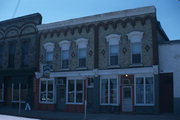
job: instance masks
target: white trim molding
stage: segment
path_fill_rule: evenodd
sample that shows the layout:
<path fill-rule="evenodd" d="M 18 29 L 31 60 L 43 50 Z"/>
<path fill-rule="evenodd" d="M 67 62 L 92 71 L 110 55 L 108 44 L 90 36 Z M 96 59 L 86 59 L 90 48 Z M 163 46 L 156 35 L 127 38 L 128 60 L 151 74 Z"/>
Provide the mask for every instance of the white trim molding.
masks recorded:
<path fill-rule="evenodd" d="M 133 31 L 127 34 L 128 38 L 131 42 L 132 43 L 141 42 L 141 41 L 143 37 L 143 32 L 137 31 Z"/>
<path fill-rule="evenodd" d="M 121 35 L 115 34 L 111 34 L 105 37 L 107 42 L 110 44 L 108 45 L 118 45 L 120 40 Z"/>
<path fill-rule="evenodd" d="M 92 70 L 80 71 L 64 72 L 52 72 L 50 73 L 50 77 L 68 77 L 66 76 L 70 77 L 74 77 L 77 76 L 81 77 L 85 76 L 84 77 L 94 76 L 103 75 L 117 75 L 124 74 L 122 75 L 127 74 L 149 74 L 149 73 L 153 74 L 153 73 L 155 69 L 155 67 L 153 70 L 153 67 L 143 67 L 141 68 L 134 68 L 120 69 L 116 69 L 100 70 L 96 70 L 98 69 Z M 158 68 L 157 66 L 156 68 Z"/>
<path fill-rule="evenodd" d="M 47 43 L 46 43 L 43 45 L 45 50 L 48 52 L 53 52 L 55 47 L 54 44 L 54 43 L 49 42 Z"/>
<path fill-rule="evenodd" d="M 87 48 L 88 41 L 89 40 L 84 38 L 80 38 L 76 40 L 76 44 L 78 47 L 79 48 Z"/>
<path fill-rule="evenodd" d="M 62 50 L 69 50 L 71 42 L 67 40 L 63 40 L 59 42 L 59 46 L 61 49 Z"/>

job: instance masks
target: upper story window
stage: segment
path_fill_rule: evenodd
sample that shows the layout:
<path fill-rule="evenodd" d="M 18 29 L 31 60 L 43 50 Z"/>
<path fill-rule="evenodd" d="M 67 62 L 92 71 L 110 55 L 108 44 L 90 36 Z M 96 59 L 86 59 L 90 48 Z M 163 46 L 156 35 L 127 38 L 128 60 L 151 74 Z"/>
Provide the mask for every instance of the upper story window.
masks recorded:
<path fill-rule="evenodd" d="M 53 61 L 54 51 L 54 43 L 47 43 L 43 45 L 45 46 L 44 47 L 46 51 L 46 62 L 52 62 Z"/>
<path fill-rule="evenodd" d="M 3 63 L 3 46 L 0 46 L 0 69 L 2 67 Z"/>
<path fill-rule="evenodd" d="M 62 40 L 64 41 L 59 42 L 59 45 L 61 49 L 61 68 L 64 69 L 68 69 L 69 65 L 69 55 L 70 41 L 66 40 Z"/>
<path fill-rule="evenodd" d="M 109 45 L 109 65 L 114 66 L 118 65 L 119 51 L 119 47 L 120 35 L 115 34 L 111 34 L 107 36 L 106 35 L 106 39 Z"/>
<path fill-rule="evenodd" d="M 9 62 L 8 67 L 14 67 L 15 58 L 15 54 L 16 44 L 10 43 L 9 46 Z"/>
<path fill-rule="evenodd" d="M 76 43 L 78 47 L 78 67 L 81 68 L 85 68 L 86 66 L 87 53 L 87 49 L 88 39 L 82 38 L 79 39 L 78 40 L 77 38 Z"/>
<path fill-rule="evenodd" d="M 141 46 L 142 48 L 141 41 L 143 36 L 143 32 L 134 31 L 127 34 L 128 36 L 129 41 L 130 39 L 131 45 L 131 64 L 141 64 L 142 62 L 142 50 Z"/>
<path fill-rule="evenodd" d="M 22 51 L 21 62 L 22 66 L 27 66 L 29 61 L 28 62 L 29 57 L 28 59 L 29 51 L 29 42 L 27 41 L 22 43 L 22 49 L 21 47 Z"/>

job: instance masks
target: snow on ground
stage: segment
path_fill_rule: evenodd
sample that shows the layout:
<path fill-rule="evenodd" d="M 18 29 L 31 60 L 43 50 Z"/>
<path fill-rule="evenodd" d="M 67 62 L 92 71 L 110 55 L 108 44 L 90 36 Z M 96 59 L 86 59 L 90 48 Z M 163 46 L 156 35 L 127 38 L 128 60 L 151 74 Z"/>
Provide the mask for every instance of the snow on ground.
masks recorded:
<path fill-rule="evenodd" d="M 28 118 L 15 116 L 5 115 L 0 115 L 0 120 L 40 120 L 38 119 Z"/>

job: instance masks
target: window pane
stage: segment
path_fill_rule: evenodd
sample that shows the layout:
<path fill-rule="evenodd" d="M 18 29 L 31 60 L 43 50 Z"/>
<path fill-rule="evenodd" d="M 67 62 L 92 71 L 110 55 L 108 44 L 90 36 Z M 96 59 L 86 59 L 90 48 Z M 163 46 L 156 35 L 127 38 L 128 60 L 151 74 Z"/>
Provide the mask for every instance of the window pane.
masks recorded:
<path fill-rule="evenodd" d="M 52 93 L 53 89 L 53 81 L 52 80 L 48 80 L 48 92 L 51 91 Z"/>
<path fill-rule="evenodd" d="M 21 84 L 21 101 L 26 101 L 27 100 L 28 90 L 28 85 L 26 84 Z"/>
<path fill-rule="evenodd" d="M 153 104 L 153 78 L 151 77 L 147 77 L 146 80 L 146 104 Z"/>
<path fill-rule="evenodd" d="M 68 102 L 74 102 L 74 80 L 69 80 L 68 83 Z"/>
<path fill-rule="evenodd" d="M 4 47 L 0 46 L 0 67 L 2 67 L 2 62 L 3 64 L 2 60 L 3 62 L 3 48 Z"/>
<path fill-rule="evenodd" d="M 69 60 L 62 60 L 62 68 L 68 68 L 69 64 Z"/>
<path fill-rule="evenodd" d="M 0 84 L 0 100 L 3 100 L 3 84 Z"/>
<path fill-rule="evenodd" d="M 86 58 L 82 58 L 80 59 L 79 60 L 79 67 L 86 67 Z"/>
<path fill-rule="evenodd" d="M 101 82 L 101 103 L 107 103 L 108 105 L 108 79 L 102 79 Z"/>
<path fill-rule="evenodd" d="M 46 55 L 46 59 L 48 62 L 53 61 L 53 52 L 49 52 L 47 51 Z"/>
<path fill-rule="evenodd" d="M 140 64 L 141 62 L 141 54 L 132 54 L 132 64 Z"/>
<path fill-rule="evenodd" d="M 44 102 L 46 101 L 46 93 L 42 92 L 41 95 L 41 101 Z"/>
<path fill-rule="evenodd" d="M 132 53 L 135 54 L 140 54 L 141 52 L 141 43 L 133 43 L 131 44 L 132 46 Z"/>
<path fill-rule="evenodd" d="M 48 92 L 47 98 L 47 102 L 53 102 L 53 92 Z"/>
<path fill-rule="evenodd" d="M 144 104 L 144 83 L 143 78 L 136 78 L 136 103 L 139 104 Z"/>
<path fill-rule="evenodd" d="M 117 65 L 118 63 L 118 45 L 111 45 L 110 48 L 110 65 Z"/>
<path fill-rule="evenodd" d="M 21 61 L 23 66 L 28 65 L 28 56 L 29 46 L 29 42 L 24 42 L 22 45 L 22 54 Z"/>
<path fill-rule="evenodd" d="M 62 52 L 62 60 L 68 60 L 69 58 L 69 51 L 67 50 L 62 50 L 61 54 Z"/>
<path fill-rule="evenodd" d="M 19 99 L 19 84 L 13 84 L 13 101 L 18 101 Z"/>
<path fill-rule="evenodd" d="M 117 102 L 117 79 L 110 79 L 110 103 L 112 104 L 116 104 Z"/>
<path fill-rule="evenodd" d="M 76 80 L 76 103 L 81 102 L 82 102 L 83 98 L 83 80 Z"/>
<path fill-rule="evenodd" d="M 131 44 L 132 48 L 132 64 L 137 64 L 141 63 L 141 43 L 133 43 Z"/>
<path fill-rule="evenodd" d="M 86 58 L 86 48 L 79 48 L 79 58 Z"/>
<path fill-rule="evenodd" d="M 15 56 L 15 50 L 16 46 L 15 45 L 17 44 L 10 44 L 9 49 L 9 67 L 14 67 L 14 61 L 15 59 L 14 60 Z"/>
<path fill-rule="evenodd" d="M 46 90 L 46 81 L 41 81 L 41 92 L 45 92 Z"/>

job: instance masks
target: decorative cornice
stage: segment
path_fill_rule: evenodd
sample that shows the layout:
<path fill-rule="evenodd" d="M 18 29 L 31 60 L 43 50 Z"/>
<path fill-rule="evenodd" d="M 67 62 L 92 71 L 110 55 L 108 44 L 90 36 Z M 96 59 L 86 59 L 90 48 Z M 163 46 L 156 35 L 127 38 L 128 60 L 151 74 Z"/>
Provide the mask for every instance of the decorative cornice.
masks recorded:
<path fill-rule="evenodd" d="M 134 27 L 139 20 L 142 25 L 145 25 L 146 21 L 149 20 L 152 22 L 153 20 L 157 20 L 155 19 L 157 18 L 151 15 L 147 15 L 143 17 L 136 16 L 138 17 L 133 16 L 135 17 L 133 17 L 124 19 L 120 19 L 107 21 L 101 21 L 97 23 L 90 23 L 92 24 L 87 23 L 74 26 L 70 26 L 54 29 L 50 29 L 43 31 L 39 31 L 39 34 L 43 36 L 45 39 L 49 33 L 52 38 L 55 33 L 58 36 L 62 34 L 65 36 L 66 36 L 69 31 L 73 36 L 76 30 L 79 34 L 81 34 L 83 29 L 85 29 L 88 34 L 90 31 L 90 29 L 95 29 L 97 26 L 97 28 L 102 27 L 105 29 L 103 30 L 107 30 L 109 26 L 112 26 L 114 30 L 115 29 L 116 29 L 118 24 L 121 24 L 122 27 L 125 28 L 127 24 L 128 23 L 129 23 Z"/>

